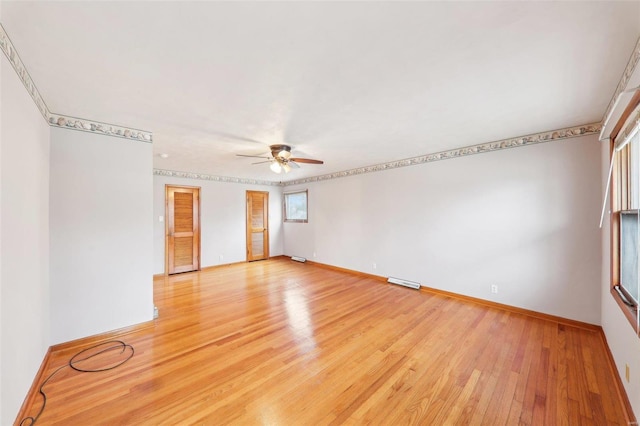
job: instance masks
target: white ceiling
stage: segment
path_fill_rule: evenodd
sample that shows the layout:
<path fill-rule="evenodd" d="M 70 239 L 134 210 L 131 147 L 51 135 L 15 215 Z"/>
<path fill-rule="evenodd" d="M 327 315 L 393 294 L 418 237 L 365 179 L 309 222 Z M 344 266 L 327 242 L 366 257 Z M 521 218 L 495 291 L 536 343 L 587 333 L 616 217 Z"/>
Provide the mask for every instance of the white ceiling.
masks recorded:
<path fill-rule="evenodd" d="M 1 21 L 51 112 L 153 131 L 155 168 L 276 181 L 298 179 L 495 140 L 600 121 L 618 83 L 640 33 L 640 2 L 177 2 L 1 2 Z M 252 160 L 234 154 L 262 154 L 274 143 L 293 144 L 295 156 L 323 159 L 325 165 L 307 165 L 286 175 L 274 175 L 265 164 L 251 166 Z"/>

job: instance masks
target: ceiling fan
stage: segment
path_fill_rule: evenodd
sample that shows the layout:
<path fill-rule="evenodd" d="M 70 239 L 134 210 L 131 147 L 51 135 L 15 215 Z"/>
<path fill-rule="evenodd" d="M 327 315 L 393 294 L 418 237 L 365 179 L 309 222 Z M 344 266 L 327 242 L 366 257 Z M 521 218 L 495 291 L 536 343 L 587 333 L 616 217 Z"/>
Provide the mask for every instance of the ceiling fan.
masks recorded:
<path fill-rule="evenodd" d="M 297 168 L 301 167 L 296 163 L 317 164 L 323 164 L 324 161 L 312 159 L 291 157 L 291 146 L 283 144 L 270 145 L 271 156 L 262 156 L 238 154 L 235 155 L 243 157 L 262 158 L 267 160 L 258 162 L 251 164 L 256 164 L 271 163 L 270 167 L 273 172 L 280 173 L 284 170 L 285 174 L 292 170 L 292 168 Z"/>

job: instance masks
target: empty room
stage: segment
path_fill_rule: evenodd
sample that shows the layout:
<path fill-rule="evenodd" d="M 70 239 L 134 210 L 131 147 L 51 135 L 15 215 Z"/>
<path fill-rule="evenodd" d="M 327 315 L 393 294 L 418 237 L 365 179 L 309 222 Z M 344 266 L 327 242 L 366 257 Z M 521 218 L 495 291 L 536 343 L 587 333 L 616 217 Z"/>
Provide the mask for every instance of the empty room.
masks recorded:
<path fill-rule="evenodd" d="M 640 1 L 509 2 L 405 1 L 0 1 L 0 425 L 322 425 L 326 424 L 425 425 L 634 425 L 640 413 L 639 219 L 640 201 Z"/>

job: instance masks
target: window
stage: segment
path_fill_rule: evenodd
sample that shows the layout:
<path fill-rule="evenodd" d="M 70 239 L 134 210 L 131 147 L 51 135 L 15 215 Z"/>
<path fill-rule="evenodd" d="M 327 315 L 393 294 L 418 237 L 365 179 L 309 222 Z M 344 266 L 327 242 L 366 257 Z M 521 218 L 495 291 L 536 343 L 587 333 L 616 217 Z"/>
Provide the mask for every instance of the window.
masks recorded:
<path fill-rule="evenodd" d="M 621 290 L 625 299 L 632 304 L 637 306 L 639 298 L 638 283 L 638 210 L 622 211 L 620 217 L 620 257 L 619 261 L 620 269 L 620 284 Z"/>
<path fill-rule="evenodd" d="M 627 317 L 634 327 L 637 325 L 640 287 L 638 276 L 639 211 L 640 207 L 640 133 L 637 127 L 628 133 L 623 132 L 614 140 L 613 147 L 614 151 L 612 183 L 612 218 L 611 222 L 612 230 L 612 285 L 614 293 L 617 293 L 616 299 L 624 311 Z"/>
<path fill-rule="evenodd" d="M 284 195 L 284 211 L 285 213 L 284 218 L 285 222 L 295 222 L 308 223 L 308 210 L 307 212 L 308 202 L 307 200 L 308 196 L 307 190 L 301 191 L 286 193 Z"/>

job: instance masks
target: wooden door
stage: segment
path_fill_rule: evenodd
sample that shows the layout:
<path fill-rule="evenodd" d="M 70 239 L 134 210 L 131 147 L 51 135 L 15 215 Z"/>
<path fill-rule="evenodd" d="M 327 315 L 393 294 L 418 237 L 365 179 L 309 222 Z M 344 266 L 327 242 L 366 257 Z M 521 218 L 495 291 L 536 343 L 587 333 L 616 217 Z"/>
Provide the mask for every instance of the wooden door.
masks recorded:
<path fill-rule="evenodd" d="M 247 214 L 246 219 L 247 261 L 263 260 L 269 258 L 269 243 L 268 220 L 268 192 L 254 191 L 247 191 Z"/>
<path fill-rule="evenodd" d="M 166 184 L 166 236 L 165 240 L 166 256 L 166 271 L 171 274 L 200 270 L 200 187 L 172 186 Z"/>

